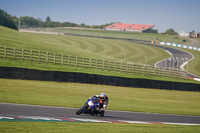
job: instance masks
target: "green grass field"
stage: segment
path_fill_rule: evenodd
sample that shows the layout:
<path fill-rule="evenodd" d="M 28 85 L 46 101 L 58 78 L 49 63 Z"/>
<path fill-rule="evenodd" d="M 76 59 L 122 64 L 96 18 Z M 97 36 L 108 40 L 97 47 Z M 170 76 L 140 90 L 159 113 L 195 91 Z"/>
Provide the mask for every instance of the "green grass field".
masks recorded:
<path fill-rule="evenodd" d="M 87 98 L 93 94 L 97 94 L 103 91 L 106 92 L 109 97 L 109 102 L 108 109 L 121 110 L 149 112 L 166 113 L 179 114 L 196 115 L 200 116 L 200 102 L 200 92 L 171 91 L 146 89 L 138 88 L 116 87 L 110 86 L 90 85 L 84 84 L 64 83 L 50 82 L 34 81 L 22 80 L 0 79 L 0 102 L 14 103 L 31 104 L 42 105 L 57 106 L 78 107 L 82 106 Z M 17 132 L 15 133 L 32 132 L 48 133 L 60 132 L 58 133 L 67 132 L 83 132 L 81 133 L 90 132 L 96 132 L 100 130 L 103 132 L 114 133 L 122 132 L 161 133 L 166 133 L 193 132 L 197 133 L 200 132 L 200 126 L 167 125 L 153 124 L 128 124 L 106 123 L 86 123 L 42 122 L 0 122 L 0 132 L 10 133 Z"/>
<path fill-rule="evenodd" d="M 155 41 L 157 38 L 159 42 L 160 41 L 161 41 L 185 44 L 190 42 L 190 40 L 183 38 L 175 37 L 172 35 L 156 34 L 150 33 L 146 33 L 130 32 L 112 31 L 99 30 L 85 29 L 80 29 L 64 27 L 60 27 L 56 28 L 51 28 L 37 29 L 33 29 L 31 30 L 42 31 L 54 32 L 65 33 L 71 34 L 86 35 L 97 36 L 104 37 L 108 37 L 123 38 L 136 39 L 150 41 Z M 181 41 L 183 40 L 188 40 L 185 42 Z"/>
<path fill-rule="evenodd" d="M 119 110 L 130 111 L 143 112 L 164 113 L 173 114 L 192 115 L 196 115 L 200 116 L 200 92 L 175 91 L 161 90 L 151 89 L 135 88 L 123 87 L 119 87 L 100 85 L 77 84 L 73 83 L 44 82 L 40 81 L 17 80 L 5 79 L 0 79 L 0 102 L 11 103 L 31 104 L 36 105 L 60 106 L 73 107 L 81 107 L 88 98 L 93 95 L 101 92 L 105 92 L 109 97 L 110 101 L 109 102 L 108 109 L 113 110 Z"/>
<path fill-rule="evenodd" d="M 56 122 L 58 123 L 52 122 L 0 122 L 0 132 L 5 133 L 14 133 L 12 132 L 19 133 L 26 133 L 28 132 L 39 133 L 82 133 L 95 132 L 116 133 L 131 133 L 135 132 L 140 133 L 179 133 L 199 133 L 200 131 L 200 126 L 188 126 L 168 125 L 163 125 L 143 124 L 124 124 L 104 123 L 68 123 Z"/>

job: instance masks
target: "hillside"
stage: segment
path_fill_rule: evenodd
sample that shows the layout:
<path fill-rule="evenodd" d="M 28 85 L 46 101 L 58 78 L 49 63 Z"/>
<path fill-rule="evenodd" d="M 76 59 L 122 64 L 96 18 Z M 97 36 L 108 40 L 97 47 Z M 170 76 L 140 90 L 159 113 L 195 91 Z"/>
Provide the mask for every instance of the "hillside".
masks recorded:
<path fill-rule="evenodd" d="M 0 27 L 0 46 L 5 47 L 21 49 L 34 50 L 38 50 L 55 53 L 75 56 L 84 57 L 89 57 L 114 61 L 120 61 L 132 62 L 145 63 L 145 56 L 149 57 L 148 58 L 148 64 L 153 65 L 158 61 L 163 59 L 169 57 L 168 53 L 161 49 L 134 43 L 130 42 L 115 40 L 106 39 L 92 38 L 79 37 L 75 36 L 59 35 L 38 34 L 30 33 L 23 33 L 3 27 Z"/>

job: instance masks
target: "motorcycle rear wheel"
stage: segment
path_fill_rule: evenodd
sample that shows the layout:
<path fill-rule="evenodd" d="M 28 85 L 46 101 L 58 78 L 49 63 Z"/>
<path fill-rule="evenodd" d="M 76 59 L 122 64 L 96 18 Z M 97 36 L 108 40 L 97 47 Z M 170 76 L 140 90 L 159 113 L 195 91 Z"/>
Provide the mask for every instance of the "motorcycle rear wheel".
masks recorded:
<path fill-rule="evenodd" d="M 101 117 L 104 117 L 104 111 L 101 111 L 100 114 Z"/>

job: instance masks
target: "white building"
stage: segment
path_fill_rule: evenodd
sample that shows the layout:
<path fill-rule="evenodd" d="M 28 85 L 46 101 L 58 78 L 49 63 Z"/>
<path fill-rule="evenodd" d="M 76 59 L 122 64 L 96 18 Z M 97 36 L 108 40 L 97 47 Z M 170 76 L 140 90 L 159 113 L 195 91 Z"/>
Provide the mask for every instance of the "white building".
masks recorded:
<path fill-rule="evenodd" d="M 184 37 L 189 37 L 190 35 L 190 33 L 189 32 L 185 32 L 181 31 L 183 32 L 179 32 L 179 36 Z"/>

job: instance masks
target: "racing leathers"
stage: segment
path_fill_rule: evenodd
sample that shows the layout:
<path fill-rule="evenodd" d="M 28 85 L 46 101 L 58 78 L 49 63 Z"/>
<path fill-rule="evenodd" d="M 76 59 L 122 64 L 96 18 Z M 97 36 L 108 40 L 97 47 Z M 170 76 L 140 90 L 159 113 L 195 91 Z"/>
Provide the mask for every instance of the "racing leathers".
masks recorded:
<path fill-rule="evenodd" d="M 91 97 L 95 97 L 99 99 L 100 101 L 100 109 L 103 109 L 105 112 L 106 107 L 107 109 L 108 101 L 108 97 L 106 96 L 102 98 L 102 97 L 99 96 L 101 95 L 94 95 Z"/>

